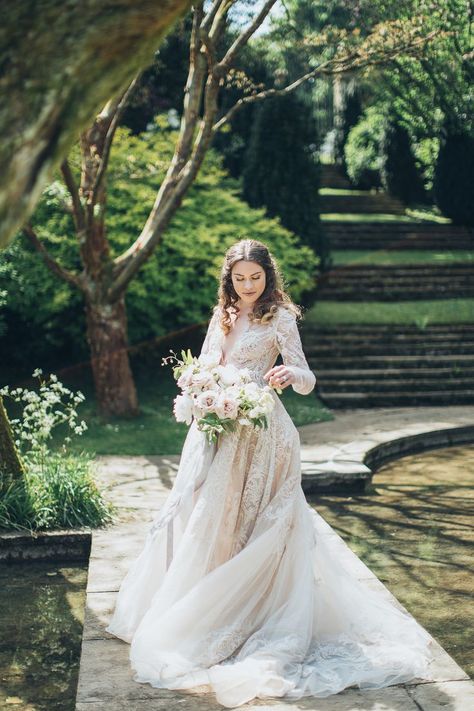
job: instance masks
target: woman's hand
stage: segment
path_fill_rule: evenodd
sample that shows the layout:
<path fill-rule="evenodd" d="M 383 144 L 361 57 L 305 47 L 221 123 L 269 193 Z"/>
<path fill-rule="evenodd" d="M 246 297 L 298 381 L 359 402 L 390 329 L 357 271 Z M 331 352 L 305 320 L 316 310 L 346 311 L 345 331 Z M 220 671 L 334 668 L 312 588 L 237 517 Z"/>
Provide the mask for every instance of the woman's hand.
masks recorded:
<path fill-rule="evenodd" d="M 285 365 L 279 365 L 271 368 L 263 377 L 266 380 L 268 380 L 268 384 L 272 387 L 284 389 L 293 383 L 295 379 L 293 372 Z"/>

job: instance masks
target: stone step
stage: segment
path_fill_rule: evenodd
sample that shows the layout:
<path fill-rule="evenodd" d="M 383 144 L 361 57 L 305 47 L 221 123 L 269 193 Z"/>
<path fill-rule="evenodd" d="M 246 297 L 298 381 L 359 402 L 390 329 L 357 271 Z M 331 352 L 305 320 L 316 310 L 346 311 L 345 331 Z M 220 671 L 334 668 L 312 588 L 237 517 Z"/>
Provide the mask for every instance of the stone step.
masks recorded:
<path fill-rule="evenodd" d="M 339 166 L 332 164 L 323 164 L 321 167 L 321 172 L 320 183 L 321 187 L 348 189 L 351 187 L 351 183 L 345 176 Z"/>
<path fill-rule="evenodd" d="M 384 369 L 383 373 L 384 377 L 394 380 L 399 379 L 406 380 L 422 378 L 427 379 L 432 378 L 437 379 L 463 376 L 474 380 L 474 365 L 460 369 L 440 366 L 442 367 L 400 368 L 390 368 Z M 380 369 L 373 368 L 361 369 L 346 369 L 340 368 L 336 369 L 324 368 L 315 366 L 316 375 L 326 382 L 333 380 L 339 381 L 342 380 L 349 381 L 354 380 L 373 379 L 378 381 L 380 377 Z"/>
<path fill-rule="evenodd" d="M 455 345 L 461 342 L 464 344 L 474 344 L 474 332 L 468 332 L 464 333 L 441 333 L 437 334 L 429 333 L 397 334 L 357 333 L 337 334 L 315 333 L 305 336 L 304 341 L 306 348 L 316 348 L 319 346 L 332 346 L 344 347 L 362 344 L 375 344 L 386 345 L 387 347 L 404 345 L 407 347 L 420 344 L 428 346 L 443 344 L 450 344 Z"/>
<path fill-rule="evenodd" d="M 474 389 L 474 378 L 470 377 L 458 378 L 442 377 L 393 379 L 388 377 L 385 371 L 382 378 L 372 379 L 374 377 L 358 379 L 326 379 L 324 372 L 317 373 L 318 383 L 318 392 L 323 398 L 326 392 L 337 393 L 366 392 L 383 392 L 402 391 L 407 392 L 416 391 L 421 392 L 430 391 L 437 391 L 466 392 Z"/>
<path fill-rule="evenodd" d="M 434 357 L 426 355 L 386 355 L 382 356 L 372 355 L 369 356 L 363 355 L 358 356 L 357 359 L 347 355 L 338 357 L 337 360 L 333 357 L 308 357 L 308 363 L 316 372 L 320 369 L 334 369 L 335 364 L 339 370 L 352 369 L 356 366 L 359 370 L 369 368 L 380 370 L 384 370 L 390 368 L 398 368 L 402 369 L 413 368 L 420 369 L 418 368 L 448 367 L 462 370 L 465 367 L 474 367 L 474 355 L 465 355 L 467 354 L 455 355 L 452 354 L 448 355 L 438 355 Z"/>
<path fill-rule="evenodd" d="M 384 213 L 401 215 L 405 215 L 405 206 L 396 199 L 384 194 L 372 194 L 368 193 L 363 195 L 320 195 L 320 210 L 322 214 L 329 213 L 379 214 Z"/>
<path fill-rule="evenodd" d="M 376 356 L 411 355 L 431 356 L 435 357 L 439 355 L 453 356 L 468 354 L 474 355 L 474 344 L 461 341 L 456 344 L 434 344 L 428 345 L 420 343 L 407 345 L 403 344 L 384 344 L 384 343 L 340 345 L 336 344 L 330 344 L 306 347 L 306 354 L 308 358 L 336 358 L 346 355 L 353 357 L 378 355 Z"/>
<path fill-rule="evenodd" d="M 387 290 L 374 288 L 361 291 L 360 286 L 358 291 L 354 289 L 321 289 L 318 293 L 318 298 L 322 301 L 349 302 L 362 302 L 375 301 L 388 302 L 411 301 L 464 298 L 472 298 L 474 295 L 474 286 L 468 289 L 464 287 L 457 289 L 419 289 L 415 290 L 404 288 Z"/>
<path fill-rule="evenodd" d="M 452 262 L 447 264 L 418 264 L 412 263 L 400 265 L 376 265 L 353 263 L 332 267 L 322 275 L 321 279 L 326 279 L 335 276 L 347 277 L 376 276 L 383 278 L 405 277 L 418 278 L 419 276 L 440 277 L 452 277 L 457 278 L 467 276 L 472 277 L 474 274 L 474 263 L 464 262 Z"/>
<path fill-rule="evenodd" d="M 474 323 L 442 324 L 429 324 L 422 328 L 415 324 L 340 324 L 332 326 L 303 322 L 303 337 L 307 339 L 313 336 L 317 337 L 326 335 L 329 337 L 340 336 L 369 336 L 386 337 L 394 335 L 429 335 L 474 334 Z"/>
<path fill-rule="evenodd" d="M 404 406 L 419 406 L 463 405 L 474 404 L 474 389 L 457 393 L 457 392 L 437 390 L 425 391 L 404 391 L 399 389 L 386 392 L 371 391 L 349 393 L 325 392 L 321 398 L 327 406 L 334 409 L 343 408 L 360 408 Z"/>
<path fill-rule="evenodd" d="M 474 229 L 447 224 L 429 223 L 387 222 L 371 222 L 357 223 L 331 221 L 324 223 L 324 229 L 332 250 L 351 249 L 363 249 L 367 250 L 386 249 L 396 250 L 425 249 L 435 250 L 440 249 L 452 250 L 461 249 L 465 250 L 474 249 Z"/>

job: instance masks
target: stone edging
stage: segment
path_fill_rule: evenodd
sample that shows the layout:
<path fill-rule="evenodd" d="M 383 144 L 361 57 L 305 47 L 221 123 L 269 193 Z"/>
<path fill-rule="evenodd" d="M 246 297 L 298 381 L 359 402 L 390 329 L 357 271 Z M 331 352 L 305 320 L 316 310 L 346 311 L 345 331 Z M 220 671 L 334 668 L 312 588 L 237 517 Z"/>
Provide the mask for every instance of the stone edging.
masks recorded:
<path fill-rule="evenodd" d="M 363 492 L 368 490 L 372 477 L 376 470 L 386 463 L 410 454 L 456 445 L 474 442 L 474 424 L 429 429 L 415 434 L 400 435 L 400 430 L 383 434 L 389 437 L 384 441 L 375 443 L 373 439 L 354 440 L 335 448 L 335 453 L 324 461 L 302 460 L 302 485 L 305 493 L 326 492 L 338 493 Z"/>
<path fill-rule="evenodd" d="M 88 528 L 83 529 L 57 530 L 36 532 L 10 531 L 0 533 L 0 563 L 20 562 L 26 560 L 54 561 L 63 559 L 88 562 L 90 553 L 92 538 L 92 530 Z"/>

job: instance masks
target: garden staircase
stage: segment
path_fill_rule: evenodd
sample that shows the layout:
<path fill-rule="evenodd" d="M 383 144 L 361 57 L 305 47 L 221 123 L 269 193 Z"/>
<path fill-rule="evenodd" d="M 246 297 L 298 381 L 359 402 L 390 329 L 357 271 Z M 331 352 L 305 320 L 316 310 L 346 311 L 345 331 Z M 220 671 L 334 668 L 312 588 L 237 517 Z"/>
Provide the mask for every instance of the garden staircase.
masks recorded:
<path fill-rule="evenodd" d="M 332 326 L 304 323 L 302 330 L 303 343 L 310 366 L 317 375 L 316 391 L 326 405 L 332 408 L 465 404 L 474 404 L 474 312 L 471 323 L 454 325 L 421 324 L 417 325 L 349 324 Z M 347 302 L 393 302 L 474 297 L 474 260 L 462 262 L 426 263 L 411 262 L 407 264 L 373 265 L 354 262 L 331 268 L 320 277 L 317 296 L 318 301 Z M 410 222 L 399 218 L 399 205 L 388 212 L 395 216 L 380 222 L 369 216 L 368 221 L 356 221 L 343 214 L 350 203 L 350 213 L 363 213 L 367 220 L 367 197 L 355 190 L 350 202 L 340 200 L 341 221 L 323 221 L 331 250 L 445 250 L 474 250 L 474 230 L 433 222 Z M 324 166 L 331 183 L 335 185 L 337 168 Z M 335 206 L 323 197 L 323 203 L 332 213 Z M 383 198 L 377 193 L 373 200 Z M 379 204 L 388 205 L 383 199 Z"/>
<path fill-rule="evenodd" d="M 321 399 L 328 407 L 335 408 L 474 404 L 474 328 L 474 324 L 420 326 L 410 325 L 375 325 L 305 326 L 303 333 L 303 342 L 309 365 L 317 375 L 317 392 Z"/>
<path fill-rule="evenodd" d="M 474 260 L 472 263 L 428 264 L 380 265 L 350 264 L 330 269 L 319 278 L 318 299 L 323 300 L 353 302 L 382 301 L 427 300 L 453 298 L 474 298 Z"/>

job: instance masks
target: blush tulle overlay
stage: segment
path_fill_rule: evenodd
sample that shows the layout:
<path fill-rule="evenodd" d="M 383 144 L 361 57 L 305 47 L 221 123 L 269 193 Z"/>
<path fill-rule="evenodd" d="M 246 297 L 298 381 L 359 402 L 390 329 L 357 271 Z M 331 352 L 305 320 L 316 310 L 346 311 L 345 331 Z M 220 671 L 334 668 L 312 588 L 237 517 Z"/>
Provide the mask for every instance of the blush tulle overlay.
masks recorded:
<path fill-rule="evenodd" d="M 231 709 L 255 698 L 278 697 L 297 699 L 304 696 L 327 697 L 351 686 L 370 690 L 416 679 L 431 679 L 432 638 L 413 617 L 394 604 L 383 588 L 377 589 L 358 579 L 330 526 L 307 502 L 301 487 L 300 435 L 275 391 L 275 405 L 265 430 L 242 425 L 211 444 L 193 421 L 189 428 L 172 489 L 148 531 L 142 551 L 132 563 L 121 585 L 107 631 L 130 644 L 130 661 L 135 680 L 158 688 L 215 692 L 218 703 Z M 254 380 L 264 386 L 263 376 L 274 364 L 279 353 L 295 377 L 292 387 L 302 395 L 312 392 L 316 379 L 305 358 L 295 316 L 281 305 L 275 316 L 268 324 L 250 323 L 226 361 L 250 370 Z M 209 326 L 201 352 L 222 351 L 223 336 L 216 308 Z"/>

